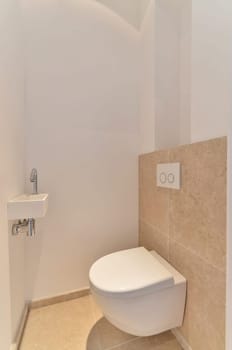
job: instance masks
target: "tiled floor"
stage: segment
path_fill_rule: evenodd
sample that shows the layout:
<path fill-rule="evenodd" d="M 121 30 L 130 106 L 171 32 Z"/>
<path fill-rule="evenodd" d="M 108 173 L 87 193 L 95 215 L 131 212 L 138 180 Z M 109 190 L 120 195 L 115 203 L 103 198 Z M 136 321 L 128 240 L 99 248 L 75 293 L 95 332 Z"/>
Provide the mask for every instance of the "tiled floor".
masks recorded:
<path fill-rule="evenodd" d="M 120 331 L 111 325 L 102 315 L 100 311 L 94 302 L 91 296 L 87 296 L 78 299 L 53 305 L 39 309 L 35 309 L 30 312 L 29 317 L 20 350 L 109 350 L 113 349 L 118 350 L 181 350 L 180 346 L 170 332 L 157 336 L 145 338 L 138 338 Z"/>

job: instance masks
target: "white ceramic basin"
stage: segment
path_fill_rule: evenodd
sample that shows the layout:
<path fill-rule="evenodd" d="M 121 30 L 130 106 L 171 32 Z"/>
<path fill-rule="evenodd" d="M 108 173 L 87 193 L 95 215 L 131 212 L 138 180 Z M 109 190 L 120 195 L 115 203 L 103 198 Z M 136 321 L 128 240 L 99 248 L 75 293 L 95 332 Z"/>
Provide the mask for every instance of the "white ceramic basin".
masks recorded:
<path fill-rule="evenodd" d="M 40 218 L 45 216 L 47 210 L 48 204 L 48 194 L 24 194 L 19 196 L 18 196 L 9 201 L 8 202 L 8 219 L 11 220 L 23 219 L 34 218 Z"/>

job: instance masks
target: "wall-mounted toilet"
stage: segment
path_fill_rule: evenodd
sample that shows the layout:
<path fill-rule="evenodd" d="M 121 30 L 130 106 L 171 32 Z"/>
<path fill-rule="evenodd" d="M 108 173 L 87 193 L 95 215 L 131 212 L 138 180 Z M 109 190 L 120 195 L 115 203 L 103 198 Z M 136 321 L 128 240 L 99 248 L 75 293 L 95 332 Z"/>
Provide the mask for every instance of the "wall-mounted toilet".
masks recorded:
<path fill-rule="evenodd" d="M 139 247 L 114 253 L 101 258 L 94 263 L 90 270 L 89 276 L 91 291 L 96 301 L 101 308 L 106 318 L 114 325 L 123 331 L 138 336 L 145 336 L 154 335 L 178 327 L 182 325 L 184 313 L 186 296 L 186 279 L 167 262 L 154 251 L 150 252 L 143 247 Z"/>

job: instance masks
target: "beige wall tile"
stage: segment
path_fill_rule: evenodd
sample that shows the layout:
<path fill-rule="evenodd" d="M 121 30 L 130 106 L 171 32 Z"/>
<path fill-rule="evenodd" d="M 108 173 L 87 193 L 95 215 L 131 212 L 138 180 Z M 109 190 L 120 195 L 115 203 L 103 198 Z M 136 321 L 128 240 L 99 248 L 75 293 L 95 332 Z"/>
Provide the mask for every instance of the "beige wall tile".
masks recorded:
<path fill-rule="evenodd" d="M 225 306 L 220 306 L 214 305 L 209 303 L 207 306 L 206 313 L 206 322 L 205 326 L 206 332 L 206 339 L 210 340 L 208 342 L 207 340 L 207 345 L 210 344 L 210 349 L 213 350 L 225 350 Z"/>
<path fill-rule="evenodd" d="M 169 216 L 168 209 L 169 195 L 167 190 L 160 191 L 160 189 L 156 190 L 154 189 L 150 189 L 142 187 L 139 194 L 140 200 L 140 210 L 141 218 L 146 222 L 148 222 L 159 230 L 168 234 L 169 226 Z"/>
<path fill-rule="evenodd" d="M 183 327 L 181 328 L 181 332 L 185 338 L 187 340 L 194 350 L 197 349 L 202 350 L 206 348 L 205 340 L 207 335 L 205 325 L 205 308 L 207 297 L 207 271 L 203 262 L 199 257 L 184 247 L 173 241 L 170 242 L 170 261 L 173 266 L 185 276 L 188 282 L 187 295 L 186 309 Z"/>
<path fill-rule="evenodd" d="M 207 271 L 204 262 L 200 257 L 188 250 L 183 246 L 174 241 L 170 241 L 170 263 L 179 271 L 184 275 L 188 282 L 188 288 L 187 292 L 189 297 L 195 298 L 194 306 L 196 306 L 202 302 L 202 296 L 206 294 L 208 290 L 207 289 L 207 282 L 206 277 Z"/>
<path fill-rule="evenodd" d="M 226 294 L 226 273 L 219 270 L 211 266 L 207 266 L 207 294 L 205 310 L 206 320 L 207 339 L 210 339 L 211 349 L 214 350 L 225 350 L 225 316 Z"/>
<path fill-rule="evenodd" d="M 167 260 L 169 259 L 169 236 L 166 234 L 164 234 L 154 227 L 152 225 L 148 224 L 141 220 L 140 222 L 140 226 L 139 245 L 143 246 L 149 250 L 154 250 Z"/>
<path fill-rule="evenodd" d="M 156 152 L 140 157 L 140 244 L 155 250 L 171 262 L 188 280 L 188 286 L 186 310 L 184 322 L 181 332 L 194 350 L 208 349 L 213 350 L 220 350 L 225 349 L 225 296 L 226 284 L 225 280 L 226 260 L 226 206 L 227 140 L 226 137 L 179 147 L 163 152 Z M 168 162 L 181 162 L 182 168 L 182 186 L 181 191 L 157 189 L 152 177 L 155 173 L 157 163 Z"/>
<path fill-rule="evenodd" d="M 184 146 L 170 151 L 170 161 L 180 161 L 182 165 L 182 189 L 178 192 L 171 192 L 170 229 L 170 236 L 188 248 L 205 257 L 211 264 L 222 269 L 225 268 L 226 242 L 226 169 L 227 147 L 226 137 L 190 145 Z"/>
<path fill-rule="evenodd" d="M 205 256 L 207 252 L 207 239 L 208 235 L 207 226 L 207 217 L 204 206 L 195 198 L 182 190 L 179 192 L 172 192 L 170 196 L 170 226 L 169 230 L 171 239 L 175 240 L 185 246 L 185 247 L 194 251 L 200 255 Z"/>
<path fill-rule="evenodd" d="M 181 332 L 186 339 L 191 345 L 193 349 L 204 349 L 208 348 L 214 350 L 221 350 L 225 349 L 225 273 L 211 266 L 198 256 L 176 243 L 171 241 L 170 256 L 170 262 L 188 279 L 187 300 L 185 318 L 183 327 L 181 328 Z"/>

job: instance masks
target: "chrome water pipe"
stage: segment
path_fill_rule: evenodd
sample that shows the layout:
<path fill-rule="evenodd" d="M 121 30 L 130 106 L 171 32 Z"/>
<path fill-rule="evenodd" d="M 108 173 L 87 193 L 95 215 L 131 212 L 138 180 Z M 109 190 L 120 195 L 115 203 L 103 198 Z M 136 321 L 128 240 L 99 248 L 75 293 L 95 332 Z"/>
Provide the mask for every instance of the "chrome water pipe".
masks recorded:
<path fill-rule="evenodd" d="M 33 168 L 31 172 L 30 178 L 30 182 L 33 183 L 33 189 L 32 194 L 38 194 L 38 178 L 37 169 Z"/>
<path fill-rule="evenodd" d="M 15 236 L 19 235 L 20 234 L 25 233 L 30 237 L 34 237 L 35 235 L 35 219 L 31 218 L 28 219 L 20 220 L 19 219 L 18 223 L 12 225 L 12 235 Z"/>

